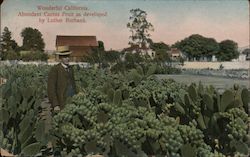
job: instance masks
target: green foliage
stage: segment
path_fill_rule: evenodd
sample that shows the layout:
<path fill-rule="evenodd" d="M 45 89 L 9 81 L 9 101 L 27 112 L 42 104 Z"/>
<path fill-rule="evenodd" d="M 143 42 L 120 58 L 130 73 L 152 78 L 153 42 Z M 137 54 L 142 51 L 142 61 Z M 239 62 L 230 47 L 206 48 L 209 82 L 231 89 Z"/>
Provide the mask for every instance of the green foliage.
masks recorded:
<path fill-rule="evenodd" d="M 39 153 L 42 146 L 47 144 L 47 138 L 48 132 L 45 131 L 44 122 L 40 119 L 39 112 L 41 111 L 40 106 L 42 100 L 45 95 L 45 72 L 46 72 L 45 67 L 35 68 L 31 66 L 15 66 L 11 67 L 6 67 L 0 75 L 4 77 L 8 80 L 5 84 L 1 86 L 2 99 L 3 103 L 1 105 L 0 110 L 2 118 L 0 120 L 2 133 L 1 133 L 4 140 L 0 147 L 8 150 L 14 154 L 33 155 Z"/>
<path fill-rule="evenodd" d="M 124 60 L 125 64 L 125 68 L 128 69 L 136 68 L 137 65 L 143 62 L 144 59 L 143 58 L 139 53 L 126 53 L 125 56 L 125 62 Z"/>
<path fill-rule="evenodd" d="M 43 39 L 42 36 L 41 32 L 37 29 L 35 28 L 27 27 L 23 29 L 21 33 L 21 37 L 23 38 L 23 43 L 22 48 L 23 50 L 34 51 L 43 51 L 45 47 L 45 44 Z"/>
<path fill-rule="evenodd" d="M 41 148 L 41 144 L 38 142 L 36 143 L 30 144 L 30 145 L 24 148 L 23 149 L 21 153 L 22 154 L 24 154 L 26 156 L 34 156 L 38 153 L 36 152 L 39 152 Z"/>
<path fill-rule="evenodd" d="M 198 34 L 194 34 L 174 44 L 173 47 L 179 48 L 181 51 L 187 53 L 188 57 L 190 58 L 194 58 L 194 57 L 198 59 L 202 57 L 210 57 L 215 54 L 219 51 L 219 46 L 215 39 L 211 38 L 207 38 L 202 36 Z"/>
<path fill-rule="evenodd" d="M 181 72 L 182 71 L 178 68 L 175 68 L 170 66 L 162 65 L 157 64 L 157 65 L 156 69 L 155 74 L 180 74 Z"/>
<path fill-rule="evenodd" d="M 109 50 L 111 51 L 106 51 L 105 56 L 104 56 L 106 61 L 111 63 L 115 63 L 120 61 L 120 52 L 113 50 Z"/>
<path fill-rule="evenodd" d="M 104 43 L 102 41 L 98 41 L 99 44 L 101 44 L 97 47 L 92 47 L 90 52 L 88 52 L 88 56 L 86 58 L 87 62 L 91 63 L 92 64 L 98 64 L 98 68 L 103 68 L 106 63 L 105 59 L 104 58 L 106 51 L 105 53 L 104 47 Z"/>
<path fill-rule="evenodd" d="M 38 51 L 31 51 L 27 53 L 21 55 L 20 59 L 24 61 L 47 61 L 48 57 L 48 55 L 46 53 Z"/>
<path fill-rule="evenodd" d="M 155 50 L 155 55 L 154 60 L 159 63 L 164 64 L 165 64 L 166 61 L 170 61 L 170 57 L 168 53 L 167 54 L 168 49 L 169 51 L 170 49 L 169 45 L 166 44 L 162 42 L 158 43 L 152 43 L 150 46 L 150 47 L 154 52 Z"/>
<path fill-rule="evenodd" d="M 5 53 L 7 54 L 5 59 L 8 60 L 17 60 L 21 57 L 19 57 L 19 53 L 16 52 L 12 50 L 8 51 Z"/>
<path fill-rule="evenodd" d="M 73 97 L 59 113 L 51 115 L 48 102 L 43 99 L 46 95 L 46 83 L 49 66 L 22 66 L 4 67 L 0 75 L 8 80 L 6 84 L 0 87 L 3 96 L 0 100 L 0 128 L 1 147 L 15 154 L 48 156 L 49 151 L 56 152 L 63 156 L 85 156 L 89 154 L 99 154 L 112 157 L 132 156 L 136 157 L 157 156 L 171 156 L 175 157 L 186 156 L 202 156 L 206 157 L 215 156 L 247 156 L 249 136 L 247 128 L 249 119 L 246 108 L 250 100 L 248 90 L 239 88 L 229 89 L 220 94 L 213 86 L 206 87 L 201 84 L 192 84 L 188 87 L 171 80 L 160 80 L 154 76 L 156 65 L 147 66 L 143 64 L 123 74 L 111 74 L 105 70 L 83 69 L 74 65 L 76 83 L 79 93 Z M 46 147 L 49 140 L 53 144 L 51 150 Z"/>
<path fill-rule="evenodd" d="M 77 152 L 75 150 L 79 149 L 83 155 L 92 153 L 113 156 L 142 156 L 155 154 L 159 153 L 163 155 L 180 156 L 180 152 L 185 138 L 189 141 L 194 141 L 191 143 L 198 143 L 195 147 L 201 149 L 199 144 L 202 140 L 202 135 L 197 137 L 198 139 L 192 138 L 197 136 L 191 135 L 187 137 L 182 137 L 179 131 L 186 130 L 176 127 L 178 126 L 176 122 L 173 118 L 163 116 L 159 119 L 156 117 L 154 112 L 143 107 L 136 107 L 128 101 L 124 101 L 121 105 L 110 104 L 106 103 L 100 103 L 95 105 L 90 101 L 89 101 L 87 96 L 82 95 L 78 95 L 73 98 L 72 104 L 68 104 L 65 109 L 55 116 L 54 132 L 58 139 L 58 143 L 61 143 L 65 151 L 72 154 Z M 102 119 L 106 119 L 105 122 L 98 121 L 100 115 L 102 115 Z M 79 119 L 78 123 L 74 123 L 74 119 Z M 193 130 L 190 133 L 194 132 L 195 128 L 193 126 Z"/>
<path fill-rule="evenodd" d="M 155 51 L 160 50 L 165 50 L 165 54 L 167 50 L 170 50 L 170 46 L 164 43 L 165 42 L 160 42 L 158 43 L 152 43 L 150 44 L 150 48 Z"/>
<path fill-rule="evenodd" d="M 133 83 L 136 87 L 142 80 L 144 80 L 152 76 L 156 71 L 157 66 L 156 64 L 152 64 L 150 65 L 143 66 L 138 65 L 135 69 L 130 70 L 127 74 L 127 80 L 131 82 L 129 83 Z"/>
<path fill-rule="evenodd" d="M 243 89 L 241 95 L 241 97 L 245 111 L 248 112 L 248 104 L 250 101 L 250 93 L 247 89 Z"/>
<path fill-rule="evenodd" d="M 131 15 L 129 18 L 130 22 L 127 25 L 127 26 L 132 34 L 130 37 L 131 41 L 128 43 L 132 46 L 133 45 L 138 45 L 141 49 L 143 46 L 147 46 L 147 44 L 151 41 L 149 31 L 153 31 L 153 25 L 149 22 L 147 20 L 147 13 L 144 11 L 138 8 L 136 9 L 131 9 L 130 11 Z"/>
<path fill-rule="evenodd" d="M 10 31 L 9 31 L 8 27 L 5 27 L 2 34 L 1 38 L 0 47 L 1 52 L 0 57 L 3 60 L 7 60 L 5 59 L 12 60 L 17 59 L 18 55 L 17 56 L 17 52 L 19 48 L 15 40 L 12 40 L 12 36 Z"/>
<path fill-rule="evenodd" d="M 245 89 L 235 89 L 227 90 L 220 95 L 215 90 L 208 87 L 204 88 L 201 84 L 197 87 L 197 86 L 193 84 L 188 87 L 188 94 L 185 94 L 183 98 L 180 103 L 174 107 L 178 114 L 181 118 L 181 124 L 187 124 L 195 120 L 197 124 L 198 128 L 202 130 L 205 136 L 205 140 L 213 149 L 218 151 L 226 155 L 233 155 L 237 152 L 244 154 L 247 154 L 246 147 L 247 149 L 246 141 L 248 140 L 247 133 L 247 115 L 242 102 L 246 100 L 249 104 L 248 95 L 248 91 Z M 243 147 L 236 147 L 235 143 L 239 143 Z M 231 141 L 235 141 L 233 143 L 229 145 Z M 245 100 L 242 99 L 246 96 Z"/>
<path fill-rule="evenodd" d="M 231 40 L 225 40 L 221 42 L 220 41 L 219 46 L 220 48 L 218 54 L 217 52 L 216 57 L 219 59 L 217 60 L 224 61 L 231 61 L 233 59 L 237 58 L 239 55 L 238 48 L 238 44 L 235 42 Z"/>

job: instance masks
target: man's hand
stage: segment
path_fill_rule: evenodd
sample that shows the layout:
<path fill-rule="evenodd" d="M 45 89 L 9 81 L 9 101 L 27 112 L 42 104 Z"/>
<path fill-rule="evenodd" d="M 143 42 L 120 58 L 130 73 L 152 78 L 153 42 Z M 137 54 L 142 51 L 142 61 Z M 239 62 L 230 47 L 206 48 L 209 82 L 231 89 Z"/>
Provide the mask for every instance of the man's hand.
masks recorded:
<path fill-rule="evenodd" d="M 60 110 L 60 108 L 61 107 L 58 106 L 54 107 L 54 111 L 57 112 L 61 111 Z"/>

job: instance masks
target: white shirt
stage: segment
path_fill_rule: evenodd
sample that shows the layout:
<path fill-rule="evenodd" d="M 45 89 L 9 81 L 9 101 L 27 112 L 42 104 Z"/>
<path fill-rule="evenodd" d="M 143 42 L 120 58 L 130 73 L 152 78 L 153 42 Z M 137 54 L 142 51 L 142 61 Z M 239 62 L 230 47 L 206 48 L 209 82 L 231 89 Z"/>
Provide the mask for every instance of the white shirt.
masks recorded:
<path fill-rule="evenodd" d="M 68 67 L 69 66 L 63 63 L 61 63 L 64 68 L 67 69 Z"/>

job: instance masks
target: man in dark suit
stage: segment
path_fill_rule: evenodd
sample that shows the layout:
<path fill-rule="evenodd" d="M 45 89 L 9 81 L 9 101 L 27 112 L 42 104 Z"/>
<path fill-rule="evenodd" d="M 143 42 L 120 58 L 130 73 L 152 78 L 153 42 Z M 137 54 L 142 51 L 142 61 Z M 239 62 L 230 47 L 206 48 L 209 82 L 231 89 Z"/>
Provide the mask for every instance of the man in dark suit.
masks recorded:
<path fill-rule="evenodd" d="M 48 78 L 48 97 L 54 111 L 58 111 L 64 108 L 67 98 L 72 97 L 75 93 L 76 95 L 76 87 L 74 78 L 74 74 L 73 70 L 71 66 L 69 66 L 69 56 L 71 53 L 68 46 L 62 46 L 58 47 L 58 53 L 55 53 L 59 56 L 60 62 L 60 63 L 51 68 Z"/>

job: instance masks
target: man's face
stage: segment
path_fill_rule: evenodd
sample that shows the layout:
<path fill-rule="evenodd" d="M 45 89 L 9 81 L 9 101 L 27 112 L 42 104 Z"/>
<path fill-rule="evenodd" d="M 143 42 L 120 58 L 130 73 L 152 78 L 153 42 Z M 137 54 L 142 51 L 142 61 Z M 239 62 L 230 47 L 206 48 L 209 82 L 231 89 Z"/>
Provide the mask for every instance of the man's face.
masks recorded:
<path fill-rule="evenodd" d="M 69 63 L 69 56 L 68 55 L 66 56 L 60 56 L 61 62 L 64 64 L 68 65 Z"/>

